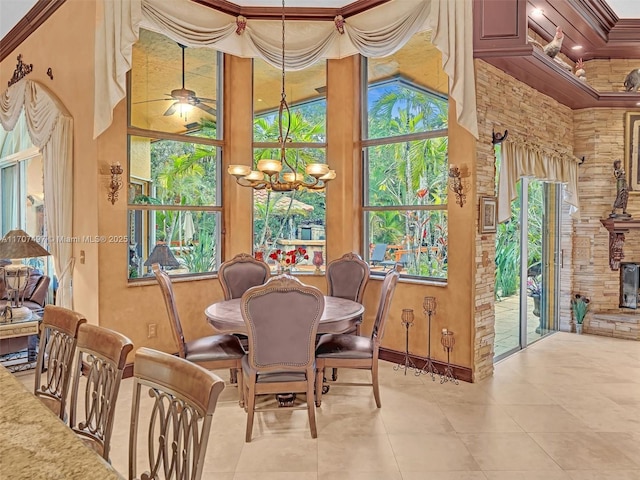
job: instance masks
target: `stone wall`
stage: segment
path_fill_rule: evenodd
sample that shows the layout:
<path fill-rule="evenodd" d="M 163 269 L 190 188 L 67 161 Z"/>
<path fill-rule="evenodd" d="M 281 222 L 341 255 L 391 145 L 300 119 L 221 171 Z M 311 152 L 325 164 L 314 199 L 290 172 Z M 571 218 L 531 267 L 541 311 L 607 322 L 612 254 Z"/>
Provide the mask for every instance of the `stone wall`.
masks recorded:
<path fill-rule="evenodd" d="M 475 60 L 478 113 L 480 137 L 477 149 L 477 182 L 478 196 L 496 195 L 495 174 L 495 157 L 492 142 L 492 131 L 503 133 L 506 128 L 510 136 L 527 140 L 532 143 L 542 145 L 552 145 L 560 151 L 571 153 L 573 149 L 573 113 L 571 109 L 511 77 L 495 67 L 481 60 Z M 494 339 L 495 335 L 494 287 L 495 267 L 495 234 L 476 234 L 476 292 L 474 382 L 491 374 L 493 366 Z M 568 208 L 564 206 L 562 233 L 563 249 L 569 251 L 571 247 L 571 220 L 568 216 Z M 563 282 L 570 281 L 571 264 L 569 255 L 565 260 L 562 270 Z M 570 288 L 562 289 L 560 301 L 568 305 Z"/>

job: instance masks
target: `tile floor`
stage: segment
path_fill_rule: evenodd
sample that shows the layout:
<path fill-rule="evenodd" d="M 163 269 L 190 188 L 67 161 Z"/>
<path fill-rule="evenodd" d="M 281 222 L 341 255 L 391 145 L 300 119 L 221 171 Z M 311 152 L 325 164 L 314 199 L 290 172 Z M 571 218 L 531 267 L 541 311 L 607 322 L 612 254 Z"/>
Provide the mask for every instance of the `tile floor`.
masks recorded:
<path fill-rule="evenodd" d="M 245 412 L 237 406 L 237 389 L 229 385 L 224 391 L 215 414 L 205 464 L 204 479 L 225 480 L 634 480 L 640 480 L 640 343 L 598 336 L 570 334 L 559 332 L 496 364 L 494 377 L 478 383 L 442 384 L 425 376 L 418 377 L 393 370 L 393 365 L 381 361 L 382 409 L 376 409 L 370 388 L 333 386 L 317 410 L 318 439 L 311 439 L 305 411 L 271 412 L 257 415 L 252 443 L 244 443 Z M 112 463 L 126 477 L 128 434 L 132 380 L 127 378 L 122 385 L 112 445 Z M 354 379 L 363 372 L 340 371 L 341 380 Z M 29 386 L 34 385 L 31 373 L 19 376 Z M 219 372 L 223 378 L 228 378 L 228 372 Z"/>
<path fill-rule="evenodd" d="M 518 347 L 520 331 L 519 304 L 520 300 L 518 295 L 514 295 L 495 302 L 495 333 L 494 354 L 497 357 Z M 535 330 L 539 327 L 540 318 L 533 315 L 534 304 L 532 297 L 527 297 L 527 343 L 530 344 L 543 336 Z"/>

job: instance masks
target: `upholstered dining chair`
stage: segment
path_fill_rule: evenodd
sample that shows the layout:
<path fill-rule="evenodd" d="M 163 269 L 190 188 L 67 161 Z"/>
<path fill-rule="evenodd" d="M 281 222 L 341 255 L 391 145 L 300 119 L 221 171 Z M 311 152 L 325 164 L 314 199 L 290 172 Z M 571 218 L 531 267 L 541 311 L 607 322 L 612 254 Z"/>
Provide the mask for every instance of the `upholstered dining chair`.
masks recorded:
<path fill-rule="evenodd" d="M 294 393 L 301 392 L 306 393 L 306 405 L 312 439 L 317 437 L 315 416 L 314 393 L 315 368 L 314 353 L 317 329 L 324 310 L 324 297 L 321 291 L 315 287 L 305 285 L 295 278 L 288 275 L 273 277 L 264 285 L 251 288 L 242 296 L 241 305 L 242 316 L 247 326 L 249 345 L 249 352 L 242 360 L 242 370 L 244 378 L 244 401 L 247 412 L 246 443 L 251 441 L 254 417 L 256 410 L 256 396 L 261 394 Z"/>
<path fill-rule="evenodd" d="M 198 364 L 208 369 L 220 369 L 229 368 L 238 372 L 241 368 L 241 360 L 246 353 L 237 337 L 230 334 L 221 334 L 202 337 L 187 342 L 185 339 L 177 307 L 170 277 L 162 270 L 158 264 L 153 264 L 152 268 L 162 292 L 168 315 L 170 324 L 178 349 L 178 353 L 180 357 Z M 238 376 L 239 401 L 242 406 L 242 377 Z"/>
<path fill-rule="evenodd" d="M 106 328 L 88 324 L 81 324 L 78 331 L 70 404 L 69 424 L 72 429 L 86 445 L 108 461 L 115 410 L 120 385 L 128 353 L 133 349 L 133 343 L 124 335 Z M 85 377 L 82 388 L 80 378 Z"/>
<path fill-rule="evenodd" d="M 264 261 L 259 260 L 248 254 L 244 253 L 240 253 L 231 259 L 221 264 L 218 271 L 218 277 L 223 291 L 224 299 L 229 300 L 237 298 L 241 298 L 245 291 L 252 287 L 264 284 L 271 277 L 270 268 Z M 248 348 L 248 340 L 246 335 L 239 334 L 235 334 L 242 344 L 243 348 Z M 231 382 L 235 384 L 236 376 L 232 373 L 231 378 Z"/>
<path fill-rule="evenodd" d="M 79 326 L 87 322 L 85 317 L 78 313 L 68 309 L 52 305 L 46 305 L 44 309 L 35 374 L 34 395 L 40 399 L 44 404 L 64 421 L 66 421 L 66 404 L 72 369 L 73 356 L 75 351 Z"/>
<path fill-rule="evenodd" d="M 320 406 L 321 402 L 324 372 L 324 368 L 350 368 L 371 370 L 372 383 L 342 383 L 346 385 L 355 385 L 372 386 L 377 408 L 381 407 L 378 378 L 378 360 L 380 343 L 383 337 L 385 326 L 393 296 L 400 274 L 397 268 L 391 270 L 386 274 L 382 284 L 376 317 L 370 337 L 346 334 L 325 334 L 321 336 L 316 348 L 316 366 L 317 370 L 316 387 L 316 405 Z"/>
<path fill-rule="evenodd" d="M 189 361 L 158 351 L 143 347 L 135 352 L 134 375 L 129 442 L 129 480 L 136 479 L 138 465 L 137 446 L 144 438 L 147 444 L 143 450 L 149 452 L 144 456 L 149 460 L 144 463 L 146 470 L 141 477 L 147 479 L 168 479 L 201 480 L 212 420 L 219 396 L 224 388 L 224 381 L 216 375 Z M 147 425 L 142 427 L 141 411 L 150 412 L 150 418 Z M 152 405 L 142 404 L 147 397 L 151 397 Z M 138 438 L 138 432 L 141 426 L 146 432 Z"/>
<path fill-rule="evenodd" d="M 351 300 L 356 302 L 361 303 L 365 289 L 369 279 L 370 269 L 368 264 L 356 253 L 346 253 L 341 257 L 330 262 L 327 266 L 326 271 L 326 275 L 328 296 L 332 296 Z M 360 320 L 353 331 L 344 333 L 351 333 L 360 334 Z"/>
<path fill-rule="evenodd" d="M 361 303 L 366 286 L 369 279 L 370 271 L 369 265 L 356 253 L 346 253 L 341 257 L 330 262 L 327 266 L 326 271 L 326 275 L 328 296 L 331 296 L 348 299 L 356 302 Z M 360 317 L 352 330 L 343 333 L 360 335 L 360 326 L 362 321 L 362 317 Z M 337 380 L 337 369 L 333 369 L 332 378 L 333 382 Z"/>
<path fill-rule="evenodd" d="M 218 272 L 218 276 L 223 292 L 225 300 L 228 300 L 242 297 L 245 291 L 252 287 L 264 284 L 270 277 L 270 268 L 264 261 L 258 260 L 246 253 L 240 253 L 231 259 L 221 264 Z"/>

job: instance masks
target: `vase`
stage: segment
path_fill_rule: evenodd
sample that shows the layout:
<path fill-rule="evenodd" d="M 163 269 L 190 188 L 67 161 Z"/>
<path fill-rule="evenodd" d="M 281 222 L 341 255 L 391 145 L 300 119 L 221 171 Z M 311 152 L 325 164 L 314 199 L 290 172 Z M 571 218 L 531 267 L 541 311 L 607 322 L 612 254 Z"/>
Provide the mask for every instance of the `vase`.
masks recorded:
<path fill-rule="evenodd" d="M 578 334 L 582 334 L 583 330 L 583 324 L 581 323 L 576 323 L 576 333 Z"/>
<path fill-rule="evenodd" d="M 533 315 L 540 317 L 540 295 L 534 294 L 530 295 L 532 296 L 534 302 Z"/>
<path fill-rule="evenodd" d="M 316 267 L 315 272 L 316 274 L 320 274 L 322 273 L 320 268 L 323 264 L 324 262 L 323 258 L 323 254 L 321 250 L 316 250 L 318 251 L 314 251 L 313 261 L 313 265 Z"/>

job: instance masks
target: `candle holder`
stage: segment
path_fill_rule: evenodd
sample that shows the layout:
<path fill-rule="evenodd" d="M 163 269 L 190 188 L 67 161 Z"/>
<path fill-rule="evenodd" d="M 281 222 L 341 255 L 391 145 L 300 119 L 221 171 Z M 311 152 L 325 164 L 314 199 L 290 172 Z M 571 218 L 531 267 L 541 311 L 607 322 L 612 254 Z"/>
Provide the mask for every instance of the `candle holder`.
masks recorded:
<path fill-rule="evenodd" d="M 403 309 L 401 317 L 402 324 L 406 329 L 406 344 L 405 351 L 404 362 L 394 366 L 394 370 L 404 369 L 405 376 L 408 369 L 414 370 L 418 370 L 417 366 L 414 363 L 410 357 L 409 352 L 409 329 L 413 324 L 414 314 L 412 309 Z"/>
<path fill-rule="evenodd" d="M 450 353 L 455 345 L 454 332 L 444 328 L 442 328 L 441 343 L 444 349 L 447 353 L 447 362 L 446 367 L 441 377 L 440 384 L 450 381 L 454 382 L 456 385 L 459 383 L 455 376 L 451 367 L 450 360 Z"/>
<path fill-rule="evenodd" d="M 108 195 L 108 200 L 114 205 L 118 198 L 118 192 L 122 187 L 122 178 L 123 170 L 119 162 L 110 165 L 110 179 Z"/>
<path fill-rule="evenodd" d="M 420 374 L 431 375 L 432 380 L 435 381 L 436 375 L 440 375 L 440 373 L 435 366 L 431 358 L 431 317 L 435 314 L 437 302 L 435 297 L 425 296 L 423 302 L 423 309 L 424 313 L 428 318 L 428 346 L 427 359 L 422 369 L 416 370 L 416 375 L 419 376 Z"/>

